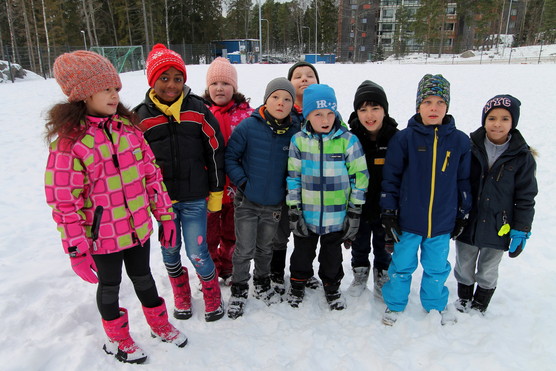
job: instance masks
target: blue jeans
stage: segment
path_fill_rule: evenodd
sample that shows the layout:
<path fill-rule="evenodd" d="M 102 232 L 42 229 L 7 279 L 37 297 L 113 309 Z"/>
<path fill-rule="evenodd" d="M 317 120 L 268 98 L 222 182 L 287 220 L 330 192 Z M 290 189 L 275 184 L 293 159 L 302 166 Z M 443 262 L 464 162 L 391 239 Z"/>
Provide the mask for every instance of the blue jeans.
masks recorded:
<path fill-rule="evenodd" d="M 270 273 L 270 264 L 272 256 L 272 243 L 277 230 L 281 214 L 282 204 L 274 205 L 262 205 L 249 201 L 242 193 L 238 192 L 234 200 L 235 212 L 235 220 L 236 246 L 232 258 L 233 265 L 232 282 L 235 284 L 247 284 L 250 278 L 250 268 L 251 260 L 254 260 L 254 270 L 253 274 L 255 278 L 261 278 L 268 277 Z"/>
<path fill-rule="evenodd" d="M 395 244 L 391 262 L 388 272 L 390 279 L 383 287 L 383 298 L 389 309 L 393 311 L 403 311 L 407 304 L 411 286 L 412 274 L 416 269 L 418 264 L 417 252 L 421 246 L 421 264 L 423 268 L 423 274 L 421 282 L 420 294 L 421 304 L 427 312 L 434 309 L 440 311 L 444 310 L 447 304 L 449 291 L 445 284 L 451 270 L 448 259 L 450 235 L 446 234 L 431 238 L 426 238 L 422 236 L 404 231 L 400 236 L 400 242 Z"/>
<path fill-rule="evenodd" d="M 205 198 L 193 201 L 179 202 L 172 205 L 176 216 L 175 221 L 177 233 L 175 246 L 167 249 L 161 246 L 163 261 L 165 264 L 173 265 L 181 261 L 180 253 L 182 242 L 182 234 L 187 255 L 196 270 L 197 274 L 203 277 L 210 277 L 215 270 L 215 265 L 209 253 L 206 241 L 207 217 L 207 207 Z"/>
<path fill-rule="evenodd" d="M 391 255 L 385 250 L 385 231 L 381 224 L 380 220 L 372 222 L 365 218 L 362 218 L 358 232 L 351 248 L 352 256 L 351 264 L 353 268 L 364 267 L 370 267 L 369 254 L 371 250 L 371 237 L 372 239 L 372 247 L 374 258 L 373 267 L 381 271 L 388 269 L 391 261 Z"/>

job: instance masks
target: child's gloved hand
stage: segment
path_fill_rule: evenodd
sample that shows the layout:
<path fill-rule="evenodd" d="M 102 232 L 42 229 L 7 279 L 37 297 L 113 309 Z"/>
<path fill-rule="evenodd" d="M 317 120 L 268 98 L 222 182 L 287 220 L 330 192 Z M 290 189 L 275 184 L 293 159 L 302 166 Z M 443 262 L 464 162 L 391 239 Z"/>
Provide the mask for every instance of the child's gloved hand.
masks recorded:
<path fill-rule="evenodd" d="M 308 237 L 309 233 L 305 222 L 302 215 L 302 211 L 296 207 L 290 207 L 288 213 L 290 230 L 298 237 Z"/>
<path fill-rule="evenodd" d="M 159 227 L 159 241 L 163 247 L 168 248 L 175 246 L 177 234 L 174 220 L 164 220 Z"/>
<path fill-rule="evenodd" d="M 384 210 L 381 217 L 382 225 L 385 229 L 386 235 L 395 242 L 399 242 L 399 236 L 403 233 L 399 225 L 397 213 L 397 210 Z"/>
<path fill-rule="evenodd" d="M 385 236 L 385 249 L 389 254 L 393 254 L 394 250 L 394 241 L 387 233 Z"/>
<path fill-rule="evenodd" d="M 344 224 L 343 228 L 344 234 L 343 239 L 344 241 L 348 240 L 353 241 L 355 238 L 359 228 L 360 222 L 360 218 L 362 211 L 362 207 L 349 207 L 346 216 L 344 220 Z"/>
<path fill-rule="evenodd" d="M 218 191 L 220 192 L 210 192 L 209 195 L 207 205 L 207 209 L 209 213 L 221 211 L 222 207 L 223 191 Z"/>
<path fill-rule="evenodd" d="M 464 218 L 457 218 L 455 222 L 455 225 L 450 235 L 451 239 L 455 239 L 462 233 L 468 222 L 468 219 Z"/>
<path fill-rule="evenodd" d="M 509 257 L 514 258 L 521 254 L 524 249 L 526 244 L 526 240 L 528 239 L 531 234 L 530 232 L 525 232 L 517 230 L 511 229 L 510 234 L 511 241 L 509 248 Z"/>
<path fill-rule="evenodd" d="M 95 262 L 90 254 L 89 250 L 83 251 L 79 250 L 79 248 L 71 248 L 67 251 L 69 251 L 71 266 L 75 273 L 85 281 L 91 283 L 98 283 L 98 279 L 95 273 L 98 271 Z"/>

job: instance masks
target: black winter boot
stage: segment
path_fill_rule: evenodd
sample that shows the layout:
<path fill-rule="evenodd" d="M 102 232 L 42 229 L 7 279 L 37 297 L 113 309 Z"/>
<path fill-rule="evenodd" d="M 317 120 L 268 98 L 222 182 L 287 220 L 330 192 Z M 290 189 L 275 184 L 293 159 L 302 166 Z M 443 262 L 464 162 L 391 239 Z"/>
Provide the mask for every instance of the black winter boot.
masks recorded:
<path fill-rule="evenodd" d="M 462 313 L 466 313 L 470 310 L 472 299 L 473 301 L 473 295 L 474 285 L 465 285 L 461 283 L 458 283 L 458 298 L 454 304 L 455 308 Z"/>
<path fill-rule="evenodd" d="M 298 308 L 302 301 L 304 297 L 306 284 L 306 280 L 302 280 L 290 279 L 290 286 L 289 291 L 287 296 L 287 300 L 291 307 Z"/>
<path fill-rule="evenodd" d="M 235 319 L 243 315 L 245 305 L 248 295 L 249 286 L 246 284 L 239 284 L 233 283 L 231 287 L 231 294 L 228 305 L 228 310 L 227 314 L 230 319 Z"/>
<path fill-rule="evenodd" d="M 325 296 L 330 309 L 331 310 L 342 310 L 347 307 L 345 299 L 342 296 L 341 292 L 339 288 L 340 284 L 339 283 L 335 284 L 326 284 L 325 282 L 324 286 Z"/>
<path fill-rule="evenodd" d="M 271 286 L 271 282 L 270 277 L 254 277 L 253 281 L 254 285 L 254 297 L 260 300 L 262 300 L 265 304 L 269 306 L 273 304 L 278 303 L 282 301 L 281 297 Z"/>
<path fill-rule="evenodd" d="M 475 309 L 482 313 L 486 311 L 489 304 L 496 288 L 490 289 L 485 289 L 477 286 L 473 299 L 473 301 L 471 305 L 471 309 Z"/>

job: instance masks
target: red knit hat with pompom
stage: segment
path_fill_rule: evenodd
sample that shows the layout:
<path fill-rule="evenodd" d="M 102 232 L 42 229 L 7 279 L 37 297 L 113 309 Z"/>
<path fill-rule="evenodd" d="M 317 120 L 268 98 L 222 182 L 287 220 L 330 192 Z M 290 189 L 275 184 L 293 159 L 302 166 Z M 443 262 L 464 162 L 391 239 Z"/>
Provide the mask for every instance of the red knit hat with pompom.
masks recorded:
<path fill-rule="evenodd" d="M 174 51 L 169 49 L 164 45 L 159 43 L 153 46 L 153 48 L 149 54 L 146 63 L 146 72 L 149 86 L 153 88 L 155 83 L 162 73 L 172 67 L 173 67 L 182 72 L 184 77 L 184 83 L 187 79 L 185 63 L 180 55 Z"/>

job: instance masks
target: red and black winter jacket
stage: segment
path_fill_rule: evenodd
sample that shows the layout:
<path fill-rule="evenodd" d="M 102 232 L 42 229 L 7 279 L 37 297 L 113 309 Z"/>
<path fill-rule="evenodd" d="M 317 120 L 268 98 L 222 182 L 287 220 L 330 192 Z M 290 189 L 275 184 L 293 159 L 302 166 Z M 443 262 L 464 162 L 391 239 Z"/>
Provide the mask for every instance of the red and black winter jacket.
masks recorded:
<path fill-rule="evenodd" d="M 155 155 L 157 163 L 162 170 L 163 177 L 171 199 L 178 202 L 195 200 L 207 197 L 210 192 L 222 191 L 225 183 L 224 156 L 224 140 L 217 121 L 205 104 L 204 100 L 200 97 L 191 93 L 190 88 L 184 85 L 184 96 L 180 115 L 181 119 L 178 123 L 172 116 L 168 116 L 160 111 L 152 101 L 147 93 L 144 102 L 137 106 L 134 110 L 140 118 L 139 128 L 144 132 L 144 136 Z"/>

